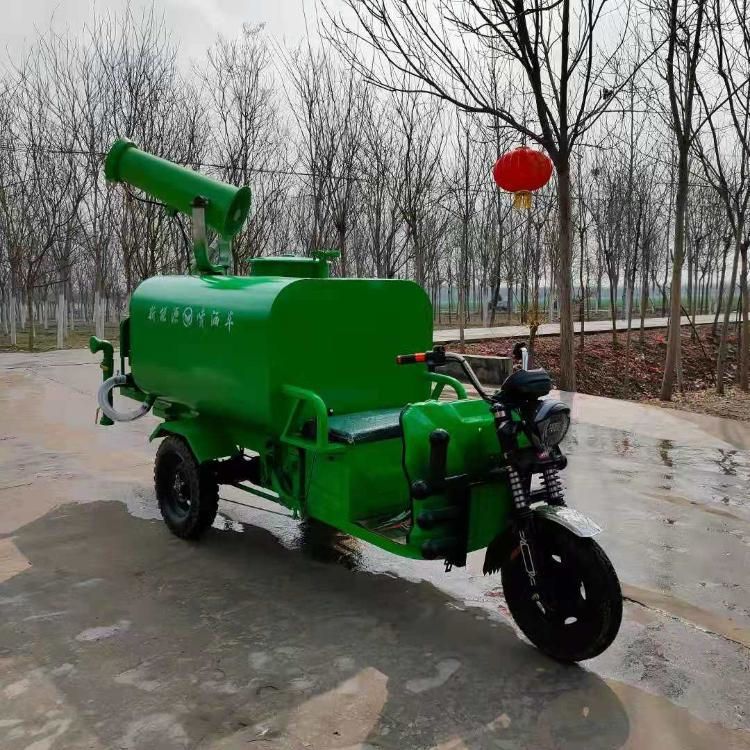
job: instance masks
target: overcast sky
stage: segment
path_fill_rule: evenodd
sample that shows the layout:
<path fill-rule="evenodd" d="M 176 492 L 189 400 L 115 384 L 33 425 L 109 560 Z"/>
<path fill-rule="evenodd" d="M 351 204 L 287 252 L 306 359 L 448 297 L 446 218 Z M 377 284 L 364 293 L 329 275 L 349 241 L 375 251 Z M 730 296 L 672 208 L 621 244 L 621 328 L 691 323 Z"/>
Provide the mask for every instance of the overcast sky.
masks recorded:
<path fill-rule="evenodd" d="M 316 0 L 152 0 L 156 9 L 164 13 L 167 24 L 180 48 L 182 59 L 200 57 L 219 32 L 231 37 L 237 33 L 242 23 L 258 24 L 265 23 L 268 32 L 278 41 L 286 40 L 293 45 L 304 33 L 303 2 L 313 26 Z M 126 4 L 126 0 L 4 0 L 0 28 L 0 47 L 3 51 L 3 56 L 18 59 L 35 35 L 35 29 L 47 29 L 52 18 L 57 31 L 68 29 L 77 34 L 84 24 L 92 18 L 95 12 L 120 11 Z M 151 5 L 151 0 L 131 0 L 132 7 L 136 9 Z"/>

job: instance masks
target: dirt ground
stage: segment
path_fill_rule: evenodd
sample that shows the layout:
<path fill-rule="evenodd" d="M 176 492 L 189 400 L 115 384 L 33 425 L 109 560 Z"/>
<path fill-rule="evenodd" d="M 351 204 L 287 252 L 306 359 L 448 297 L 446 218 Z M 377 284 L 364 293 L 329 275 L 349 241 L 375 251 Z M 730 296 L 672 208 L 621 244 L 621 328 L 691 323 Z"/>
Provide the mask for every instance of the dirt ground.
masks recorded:
<path fill-rule="evenodd" d="M 725 396 L 718 396 L 714 390 L 715 364 L 719 341 L 711 336 L 711 326 L 698 327 L 700 341 L 693 336 L 690 328 L 682 327 L 682 357 L 683 377 L 682 392 L 677 392 L 672 403 L 664 404 L 658 400 L 662 379 L 667 337 L 667 329 L 654 329 L 646 331 L 642 345 L 637 330 L 632 333 L 629 351 L 624 333 L 618 334 L 618 344 L 614 347 L 611 333 L 599 333 L 585 336 L 582 350 L 580 337 L 576 336 L 576 367 L 577 389 L 586 394 L 647 402 L 658 405 L 743 420 L 750 421 L 750 394 L 744 394 L 735 386 L 737 375 L 737 336 L 733 330 L 728 341 L 728 359 L 725 383 L 727 387 Z M 559 338 L 553 336 L 537 337 L 534 349 L 534 365 L 546 368 L 556 381 L 559 376 Z M 467 352 L 509 356 L 514 342 L 507 338 L 468 344 Z"/>

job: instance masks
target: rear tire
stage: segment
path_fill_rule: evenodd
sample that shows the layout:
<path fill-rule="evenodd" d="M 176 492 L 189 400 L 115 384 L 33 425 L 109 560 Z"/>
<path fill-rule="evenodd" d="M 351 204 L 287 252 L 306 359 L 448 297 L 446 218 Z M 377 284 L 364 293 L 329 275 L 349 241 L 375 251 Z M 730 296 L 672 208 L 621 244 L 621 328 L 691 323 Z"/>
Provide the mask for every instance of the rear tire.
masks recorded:
<path fill-rule="evenodd" d="M 207 466 L 198 464 L 187 442 L 179 436 L 170 435 L 163 440 L 158 448 L 155 461 L 154 476 L 156 494 L 162 516 L 168 528 L 177 536 L 183 539 L 197 539 L 213 524 L 218 508 L 218 486 L 214 474 Z"/>
<path fill-rule="evenodd" d="M 545 519 L 535 519 L 533 550 L 540 595 L 536 601 L 520 554 L 516 554 L 501 570 L 504 595 L 510 611 L 517 625 L 535 646 L 554 659 L 565 662 L 577 662 L 595 657 L 607 649 L 618 633 L 622 617 L 622 593 L 617 575 L 607 555 L 593 539 L 579 537 L 560 525 Z"/>

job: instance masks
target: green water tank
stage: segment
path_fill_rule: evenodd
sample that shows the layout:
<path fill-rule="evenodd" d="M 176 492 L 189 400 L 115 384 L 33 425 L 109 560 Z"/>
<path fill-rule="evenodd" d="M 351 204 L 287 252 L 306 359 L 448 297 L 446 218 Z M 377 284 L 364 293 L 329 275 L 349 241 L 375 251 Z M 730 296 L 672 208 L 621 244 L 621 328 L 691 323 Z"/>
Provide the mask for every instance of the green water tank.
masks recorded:
<path fill-rule="evenodd" d="M 395 364 L 396 354 L 430 349 L 432 342 L 432 318 L 430 301 L 420 285 L 404 280 L 304 278 L 289 276 L 157 276 L 142 282 L 133 293 L 130 306 L 130 363 L 135 383 L 142 391 L 231 425 L 263 430 L 277 436 L 283 430 L 291 403 L 280 391 L 283 384 L 307 388 L 318 394 L 334 415 L 402 405 L 427 398 L 430 391 L 421 368 L 400 367 Z"/>

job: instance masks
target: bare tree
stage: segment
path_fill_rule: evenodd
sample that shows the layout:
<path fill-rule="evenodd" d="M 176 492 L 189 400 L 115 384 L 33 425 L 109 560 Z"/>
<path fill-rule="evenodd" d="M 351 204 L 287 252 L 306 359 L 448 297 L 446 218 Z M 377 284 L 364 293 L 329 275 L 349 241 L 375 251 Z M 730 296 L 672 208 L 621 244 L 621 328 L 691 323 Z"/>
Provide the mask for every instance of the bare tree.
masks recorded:
<path fill-rule="evenodd" d="M 547 150 L 557 169 L 560 315 L 561 335 L 561 388 L 575 391 L 574 347 L 572 313 L 572 238 L 571 151 L 629 80 L 640 63 L 631 66 L 623 76 L 617 72 L 626 66 L 612 66 L 622 52 L 625 33 L 604 52 L 606 37 L 598 28 L 607 0 L 588 0 L 578 5 L 566 0 L 547 6 L 527 5 L 522 1 L 485 3 L 473 0 L 458 5 L 450 1 L 402 3 L 392 0 L 345 0 L 350 14 L 328 15 L 330 26 L 323 31 L 353 67 L 376 85 L 392 90 L 431 94 L 468 112 L 491 116 L 516 129 L 521 136 L 536 142 Z M 516 97 L 503 107 L 493 95 L 490 71 L 500 66 L 533 103 L 533 118 L 524 97 Z M 376 55 L 371 65 L 363 53 L 365 49 Z M 628 7 L 620 9 L 627 28 Z"/>
<path fill-rule="evenodd" d="M 747 26 L 748 5 L 746 0 L 730 0 L 729 5 L 717 2 L 712 5 L 709 21 L 717 52 L 715 70 L 722 83 L 722 95 L 718 96 L 723 108 L 709 104 L 703 87 L 699 89 L 710 127 L 710 157 L 701 149 L 701 162 L 708 178 L 715 188 L 723 203 L 734 240 L 734 256 L 732 276 L 728 290 L 717 366 L 716 385 L 718 393 L 723 393 L 728 329 L 739 257 L 741 261 L 740 278 L 740 290 L 742 313 L 742 328 L 740 362 L 740 386 L 745 392 L 749 389 L 748 370 L 750 363 L 750 294 L 748 290 L 748 263 L 747 258 L 750 235 L 745 227 L 750 203 L 750 30 Z M 725 123 L 730 126 L 731 142 L 727 144 L 727 128 L 720 126 Z M 722 113 L 724 122 L 720 123 Z"/>
<path fill-rule="evenodd" d="M 699 131 L 696 106 L 698 70 L 704 55 L 706 30 L 705 23 L 707 0 L 658 0 L 650 5 L 653 33 L 666 37 L 666 55 L 657 61 L 656 69 L 665 82 L 668 93 L 668 113 L 665 117 L 674 135 L 677 156 L 676 187 L 668 344 L 660 397 L 664 400 L 671 400 L 675 377 L 680 357 L 682 273 L 685 253 L 685 220 L 688 201 L 689 181 L 689 154 L 696 135 Z"/>
<path fill-rule="evenodd" d="M 244 229 L 232 242 L 233 262 L 235 274 L 244 268 L 248 259 L 263 254 L 269 249 L 273 223 L 282 219 L 282 198 L 287 188 L 288 178 L 285 157 L 285 132 L 279 117 L 278 103 L 270 70 L 271 54 L 263 34 L 263 27 L 251 27 L 245 23 L 238 38 L 232 39 L 219 38 L 207 52 L 207 65 L 196 70 L 203 83 L 203 93 L 210 119 L 205 125 L 208 131 L 215 133 L 210 144 L 212 158 L 220 165 L 219 176 L 234 185 L 253 185 L 253 212 Z"/>

